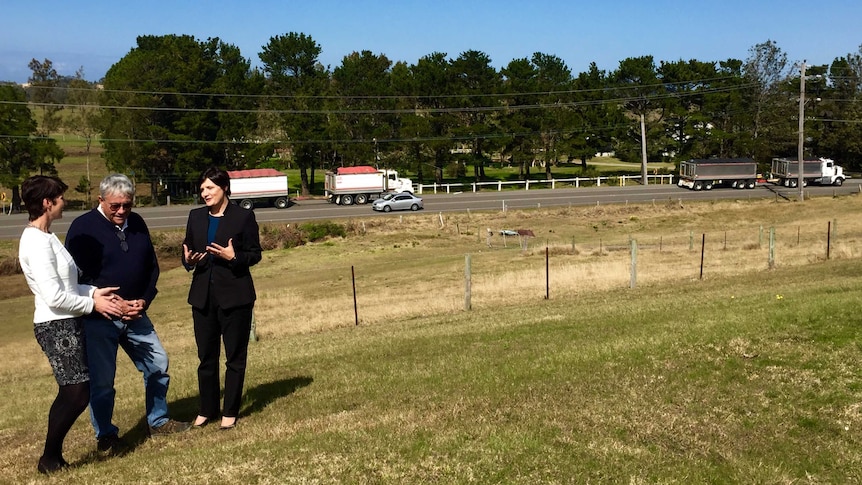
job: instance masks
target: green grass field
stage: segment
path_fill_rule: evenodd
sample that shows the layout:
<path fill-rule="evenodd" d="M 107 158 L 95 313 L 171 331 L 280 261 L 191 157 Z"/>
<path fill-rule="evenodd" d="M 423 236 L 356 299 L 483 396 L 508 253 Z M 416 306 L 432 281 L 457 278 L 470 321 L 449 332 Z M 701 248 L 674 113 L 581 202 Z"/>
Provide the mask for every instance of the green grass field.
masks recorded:
<path fill-rule="evenodd" d="M 210 427 L 163 439 L 145 439 L 141 377 L 122 354 L 118 371 L 115 422 L 135 449 L 123 457 L 100 458 L 86 416 L 79 418 L 66 442 L 66 457 L 76 467 L 46 480 L 36 474 L 48 409 L 57 385 L 32 334 L 30 295 L 12 296 L 0 301 L 2 325 L 0 384 L 6 393 L 0 407 L 0 483 L 524 483 L 850 483 L 862 481 L 862 344 L 862 199 L 852 196 L 793 202 L 739 201 L 653 204 L 446 215 L 425 214 L 343 221 L 349 236 L 295 248 L 267 251 L 254 272 L 259 298 L 256 308 L 257 341 L 252 343 L 240 427 L 227 433 Z M 164 270 L 150 314 L 172 359 L 171 410 L 176 418 L 190 420 L 197 413 L 196 358 L 186 294 L 190 277 L 181 268 Z M 516 240 L 485 235 L 485 228 L 531 228 L 538 235 L 524 250 Z M 465 255 L 472 257 L 472 310 L 464 310 Z M 631 239 L 638 241 L 637 286 L 630 288 Z M 775 228 L 775 255 L 771 270 L 764 233 Z M 550 298 L 545 300 L 546 254 L 550 255 Z M 359 326 L 354 325 L 352 273 L 355 277 Z M 2 285 L 24 285 L 18 274 L 0 279 Z M 702 278 L 700 234 L 708 234 Z M 829 260 L 826 256 L 827 222 L 833 229 Z"/>

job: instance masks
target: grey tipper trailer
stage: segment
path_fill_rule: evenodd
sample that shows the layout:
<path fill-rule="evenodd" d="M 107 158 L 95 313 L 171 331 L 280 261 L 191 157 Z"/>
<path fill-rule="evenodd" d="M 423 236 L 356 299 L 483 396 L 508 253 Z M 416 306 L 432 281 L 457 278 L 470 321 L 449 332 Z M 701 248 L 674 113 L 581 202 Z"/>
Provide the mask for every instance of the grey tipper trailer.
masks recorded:
<path fill-rule="evenodd" d="M 681 162 L 679 175 L 678 186 L 696 190 L 710 190 L 714 187 L 723 186 L 741 189 L 745 188 L 752 189 L 756 186 L 757 178 L 757 163 L 752 159 L 745 158 L 723 159 L 694 159 Z"/>

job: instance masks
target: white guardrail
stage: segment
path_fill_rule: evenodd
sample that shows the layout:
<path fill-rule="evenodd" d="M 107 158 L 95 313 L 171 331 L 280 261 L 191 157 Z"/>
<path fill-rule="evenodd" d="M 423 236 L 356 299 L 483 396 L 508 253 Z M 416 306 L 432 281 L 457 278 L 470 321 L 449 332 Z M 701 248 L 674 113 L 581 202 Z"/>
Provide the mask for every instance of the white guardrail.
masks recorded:
<path fill-rule="evenodd" d="M 496 191 L 502 191 L 504 186 L 516 186 L 523 185 L 525 190 L 538 186 L 552 189 L 565 187 L 596 186 L 608 185 L 625 186 L 629 181 L 641 181 L 641 175 L 619 175 L 621 176 L 585 177 L 580 177 L 565 179 L 533 180 L 457 183 L 431 184 L 417 184 L 418 194 L 423 194 L 426 190 L 430 193 L 437 194 L 438 192 L 443 193 L 463 192 L 468 189 L 475 193 L 482 187 L 496 187 Z M 674 174 L 659 175 L 647 175 L 647 183 L 674 184 Z"/>

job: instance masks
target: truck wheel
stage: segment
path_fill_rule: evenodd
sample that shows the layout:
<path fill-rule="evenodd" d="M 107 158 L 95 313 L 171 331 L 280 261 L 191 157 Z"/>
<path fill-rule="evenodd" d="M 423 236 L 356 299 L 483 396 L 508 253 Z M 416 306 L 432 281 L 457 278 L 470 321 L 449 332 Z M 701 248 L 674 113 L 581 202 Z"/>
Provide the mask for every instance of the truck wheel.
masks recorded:
<path fill-rule="evenodd" d="M 843 180 L 842 178 L 838 178 L 834 181 L 833 185 L 838 186 L 842 186 L 843 184 Z"/>
<path fill-rule="evenodd" d="M 797 186 L 798 181 L 794 179 L 788 179 L 787 183 L 790 188 L 796 188 Z"/>
<path fill-rule="evenodd" d="M 353 203 L 353 196 L 351 195 L 343 195 L 341 199 L 341 204 L 344 205 L 352 205 Z"/>
<path fill-rule="evenodd" d="M 754 180 L 748 180 L 746 186 L 747 189 L 754 189 L 756 186 L 756 181 Z"/>
<path fill-rule="evenodd" d="M 244 209 L 249 210 L 253 209 L 254 205 L 253 201 L 249 199 L 244 199 L 240 201 L 239 205 Z"/>
<path fill-rule="evenodd" d="M 364 194 L 358 194 L 355 199 L 355 203 L 359 205 L 361 205 L 367 203 L 367 196 Z"/>
<path fill-rule="evenodd" d="M 706 183 L 704 187 L 705 190 L 712 190 L 713 188 L 713 183 L 714 182 L 710 181 Z"/>
<path fill-rule="evenodd" d="M 280 197 L 275 200 L 275 207 L 279 209 L 283 209 L 289 206 L 289 199 L 286 197 Z"/>
<path fill-rule="evenodd" d="M 694 190 L 699 191 L 703 189 L 703 185 L 701 181 L 700 183 L 699 181 L 694 183 Z"/>

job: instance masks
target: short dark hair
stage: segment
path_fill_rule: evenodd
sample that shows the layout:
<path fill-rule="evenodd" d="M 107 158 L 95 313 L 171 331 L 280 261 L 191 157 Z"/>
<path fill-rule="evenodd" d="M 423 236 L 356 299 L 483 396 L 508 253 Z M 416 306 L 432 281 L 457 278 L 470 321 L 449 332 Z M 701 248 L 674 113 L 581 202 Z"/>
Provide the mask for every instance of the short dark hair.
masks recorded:
<path fill-rule="evenodd" d="M 55 176 L 35 175 L 25 180 L 21 185 L 21 197 L 28 212 L 30 221 L 37 219 L 45 212 L 43 202 L 46 198 L 53 200 L 64 194 L 68 187 L 62 180 Z"/>
<path fill-rule="evenodd" d="M 224 190 L 225 194 L 229 196 L 230 194 L 230 177 L 227 172 L 215 166 L 211 166 L 203 171 L 199 177 L 198 182 L 198 190 L 207 178 L 208 179 Z"/>

